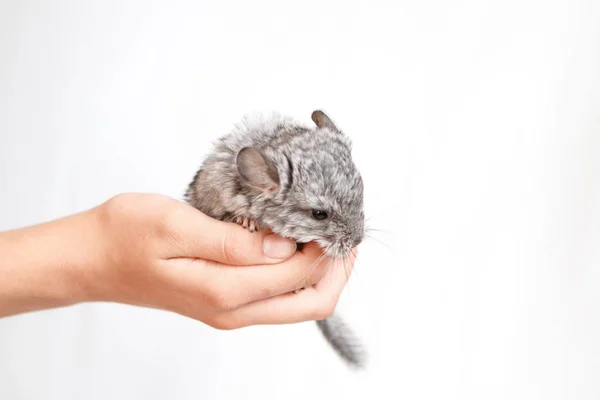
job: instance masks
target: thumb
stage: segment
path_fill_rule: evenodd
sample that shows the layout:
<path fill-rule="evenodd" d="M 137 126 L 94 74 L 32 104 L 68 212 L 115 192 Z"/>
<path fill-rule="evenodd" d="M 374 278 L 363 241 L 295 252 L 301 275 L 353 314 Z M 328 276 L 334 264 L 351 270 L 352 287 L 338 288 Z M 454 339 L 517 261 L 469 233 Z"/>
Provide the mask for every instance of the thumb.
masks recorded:
<path fill-rule="evenodd" d="M 176 238 L 170 258 L 200 258 L 230 265 L 253 265 L 278 263 L 287 259 L 296 252 L 297 246 L 293 240 L 284 238 L 266 231 L 251 232 L 235 223 L 223 222 L 210 217 L 189 205 L 183 204 L 181 211 L 173 214 L 168 228 L 171 232 L 172 237 Z"/>

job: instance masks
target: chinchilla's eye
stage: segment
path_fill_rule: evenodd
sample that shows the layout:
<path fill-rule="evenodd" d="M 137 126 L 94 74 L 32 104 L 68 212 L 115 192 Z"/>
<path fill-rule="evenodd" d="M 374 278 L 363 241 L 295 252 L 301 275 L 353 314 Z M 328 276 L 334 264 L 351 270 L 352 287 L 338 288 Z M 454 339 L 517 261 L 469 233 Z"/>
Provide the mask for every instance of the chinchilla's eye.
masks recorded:
<path fill-rule="evenodd" d="M 326 211 L 320 210 L 312 210 L 312 214 L 315 219 L 319 220 L 323 220 L 327 218 L 328 216 Z"/>

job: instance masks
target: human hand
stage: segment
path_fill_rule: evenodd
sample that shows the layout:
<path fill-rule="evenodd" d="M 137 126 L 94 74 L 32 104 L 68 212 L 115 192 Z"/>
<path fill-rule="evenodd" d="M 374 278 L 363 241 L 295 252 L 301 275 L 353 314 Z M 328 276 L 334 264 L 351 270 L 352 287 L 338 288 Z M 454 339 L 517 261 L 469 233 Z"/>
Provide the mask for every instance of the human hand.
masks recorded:
<path fill-rule="evenodd" d="M 322 259 L 322 251 L 316 244 L 310 243 L 297 253 L 295 243 L 265 232 L 251 233 L 235 224 L 216 221 L 185 203 L 164 196 L 148 194 L 124 194 L 115 197 L 89 212 L 95 222 L 96 240 L 94 253 L 80 275 L 84 278 L 85 301 L 109 301 L 163 309 L 193 318 L 219 329 L 233 329 L 250 325 L 291 323 L 323 319 L 332 314 L 348 277 L 347 271 L 339 268 L 328 268 L 328 259 Z M 307 289 L 294 294 L 289 292 L 303 287 Z M 352 266 L 354 259 L 345 264 Z"/>

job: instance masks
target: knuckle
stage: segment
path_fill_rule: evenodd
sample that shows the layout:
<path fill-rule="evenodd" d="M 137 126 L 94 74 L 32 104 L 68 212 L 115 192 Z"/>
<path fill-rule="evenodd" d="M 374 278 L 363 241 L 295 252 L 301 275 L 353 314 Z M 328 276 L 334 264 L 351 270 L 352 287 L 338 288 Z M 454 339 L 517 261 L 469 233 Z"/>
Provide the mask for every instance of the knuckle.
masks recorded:
<path fill-rule="evenodd" d="M 273 297 L 275 293 L 273 289 L 265 285 L 258 290 L 258 293 L 261 299 L 265 299 Z"/>
<path fill-rule="evenodd" d="M 338 302 L 337 297 L 332 296 L 323 300 L 316 308 L 314 312 L 317 319 L 321 320 L 326 319 L 332 316 L 334 312 Z"/>
<path fill-rule="evenodd" d="M 210 308 L 221 310 L 226 309 L 228 304 L 224 297 L 224 296 L 217 294 L 212 294 L 208 296 L 208 304 Z"/>
<path fill-rule="evenodd" d="M 328 308 L 323 306 L 319 306 L 314 312 L 313 315 L 315 320 L 323 320 L 328 318 L 332 316 L 333 312 Z"/>
<path fill-rule="evenodd" d="M 161 202 L 160 204 L 156 204 L 155 210 L 153 212 L 156 218 L 157 224 L 159 226 L 163 229 L 164 233 L 167 233 L 175 230 L 180 224 L 183 218 L 182 211 L 182 207 L 177 207 L 172 204 L 165 202 Z"/>
<path fill-rule="evenodd" d="M 207 322 L 210 326 L 218 330 L 227 331 L 237 329 L 242 327 L 238 320 L 227 315 L 220 315 L 213 318 Z"/>
<path fill-rule="evenodd" d="M 172 207 L 169 197 L 158 195 L 148 195 L 133 193 L 120 193 L 107 200 L 102 206 L 102 215 L 107 222 L 111 223 L 130 224 L 134 223 L 143 226 L 160 225 L 162 230 L 169 226 L 173 216 L 172 213 L 177 211 L 178 207 Z"/>
<path fill-rule="evenodd" d="M 131 193 L 119 193 L 107 200 L 107 203 L 111 205 L 121 205 L 121 204 L 129 202 L 135 195 Z"/>
<path fill-rule="evenodd" d="M 182 237 L 177 228 L 178 224 L 178 210 L 171 208 L 167 208 L 157 214 L 157 219 L 154 225 L 154 230 L 157 237 L 167 241 L 171 243 L 178 243 L 182 241 Z"/>
<path fill-rule="evenodd" d="M 152 206 L 147 208 L 151 214 L 145 217 L 146 221 L 150 224 L 152 232 L 156 237 L 173 245 L 180 245 L 186 242 L 182 229 L 188 217 L 186 208 L 169 198 L 159 198 L 154 200 Z"/>
<path fill-rule="evenodd" d="M 130 203 L 131 194 L 123 193 L 114 196 L 108 199 L 100 208 L 103 221 L 109 224 L 113 222 L 117 219 L 123 214 L 127 215 L 126 211 Z"/>
<path fill-rule="evenodd" d="M 221 256 L 226 264 L 233 265 L 237 264 L 243 259 L 246 252 L 245 246 L 234 238 L 231 230 L 226 229 L 223 234 L 220 241 L 220 248 Z"/>
<path fill-rule="evenodd" d="M 209 291 L 208 296 L 208 305 L 212 308 L 220 310 L 231 310 L 237 308 L 238 300 L 227 291 L 213 289 Z"/>

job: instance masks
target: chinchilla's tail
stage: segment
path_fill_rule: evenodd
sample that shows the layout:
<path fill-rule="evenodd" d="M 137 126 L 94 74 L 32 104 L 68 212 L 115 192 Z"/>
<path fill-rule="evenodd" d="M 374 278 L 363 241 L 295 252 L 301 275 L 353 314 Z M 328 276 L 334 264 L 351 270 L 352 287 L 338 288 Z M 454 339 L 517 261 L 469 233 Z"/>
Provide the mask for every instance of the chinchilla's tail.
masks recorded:
<path fill-rule="evenodd" d="M 364 350 L 355 337 L 353 333 L 339 316 L 334 315 L 329 318 L 315 322 L 329 344 L 348 365 L 355 368 L 361 369 L 365 367 L 366 357 Z"/>

